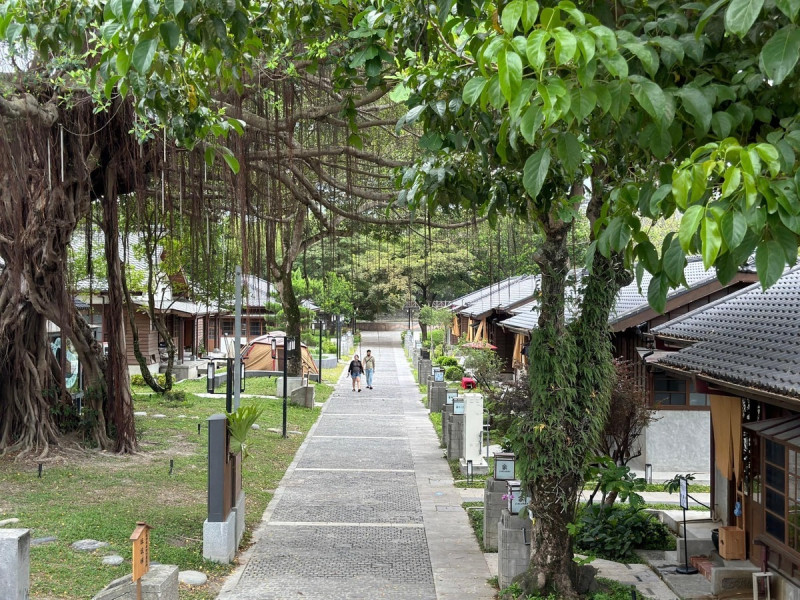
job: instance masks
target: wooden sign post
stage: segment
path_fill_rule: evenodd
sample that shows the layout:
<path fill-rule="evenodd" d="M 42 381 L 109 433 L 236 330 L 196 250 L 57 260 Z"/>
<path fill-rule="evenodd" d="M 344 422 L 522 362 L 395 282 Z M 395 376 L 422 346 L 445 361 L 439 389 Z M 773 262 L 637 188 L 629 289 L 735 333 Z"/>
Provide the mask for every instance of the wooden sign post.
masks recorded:
<path fill-rule="evenodd" d="M 137 600 L 142 600 L 142 589 L 141 578 L 149 571 L 150 561 L 150 531 L 151 527 L 144 522 L 137 522 L 137 527 L 129 538 L 132 542 L 132 580 L 137 584 Z"/>

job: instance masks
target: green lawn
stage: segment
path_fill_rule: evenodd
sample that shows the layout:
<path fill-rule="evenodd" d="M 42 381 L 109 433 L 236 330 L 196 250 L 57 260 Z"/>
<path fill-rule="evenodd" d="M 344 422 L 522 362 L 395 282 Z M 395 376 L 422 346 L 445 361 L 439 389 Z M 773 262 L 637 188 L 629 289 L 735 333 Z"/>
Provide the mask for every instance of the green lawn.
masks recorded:
<path fill-rule="evenodd" d="M 188 395 L 185 403 L 165 403 L 158 394 L 135 396 L 135 410 L 148 412 L 148 416 L 135 418 L 141 453 L 134 456 L 120 456 L 66 445 L 44 461 L 43 478 L 36 478 L 37 463 L 0 458 L 0 519 L 19 517 L 18 527 L 31 528 L 33 537 L 57 536 L 57 543 L 31 547 L 31 598 L 50 599 L 89 599 L 111 580 L 130 572 L 131 545 L 128 539 L 138 520 L 153 525 L 151 560 L 208 573 L 211 584 L 199 589 L 181 591 L 182 600 L 208 600 L 215 598 L 220 579 L 234 567 L 217 565 L 202 559 L 202 525 L 206 516 L 207 438 L 205 418 L 224 409 L 224 395 L 209 399 Z M 247 500 L 245 545 L 307 432 L 319 416 L 319 409 L 288 408 L 288 430 L 303 432 L 285 439 L 267 429 L 282 427 L 282 399 L 244 399 L 243 403 L 254 403 L 265 409 L 258 423 L 261 429 L 251 432 L 248 458 L 243 468 L 243 484 Z M 110 549 L 93 554 L 71 551 L 70 544 L 85 537 L 112 543 Z M 274 390 L 274 380 L 248 381 L 248 393 Z M 127 561 L 118 567 L 102 566 L 101 557 L 114 551 Z M 318 398 L 328 398 L 333 387 L 324 385 L 317 387 Z M 194 390 L 198 381 L 181 384 L 178 389 Z M 174 461 L 173 475 L 169 474 L 170 459 Z M 167 418 L 152 418 L 159 413 Z M 204 380 L 198 384 L 205 391 Z"/>

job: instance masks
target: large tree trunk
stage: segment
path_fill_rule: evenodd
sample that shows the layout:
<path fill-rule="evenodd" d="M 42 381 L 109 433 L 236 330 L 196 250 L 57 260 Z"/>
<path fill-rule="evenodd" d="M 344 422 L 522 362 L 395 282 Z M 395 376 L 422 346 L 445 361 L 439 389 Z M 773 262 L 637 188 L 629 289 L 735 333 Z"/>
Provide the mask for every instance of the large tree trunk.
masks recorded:
<path fill-rule="evenodd" d="M 47 454 L 50 445 L 57 442 L 58 432 L 51 408 L 60 397 L 55 386 L 57 379 L 52 365 L 54 361 L 50 347 L 47 343 L 46 319 L 34 310 L 32 304 L 18 292 L 23 286 L 10 284 L 11 272 L 7 268 L 0 276 L 0 451 L 18 451 L 22 454 L 35 453 L 41 458 Z"/>
<path fill-rule="evenodd" d="M 125 298 L 123 298 L 122 265 L 119 252 L 119 237 L 117 193 L 117 161 L 114 158 L 106 168 L 102 226 L 105 233 L 105 250 L 109 297 L 109 303 L 107 315 L 107 331 L 109 348 L 106 375 L 108 398 L 108 404 L 111 410 L 111 419 L 115 427 L 115 451 L 120 453 L 135 452 L 138 448 L 135 430 L 132 398 L 127 363 L 123 313 Z"/>

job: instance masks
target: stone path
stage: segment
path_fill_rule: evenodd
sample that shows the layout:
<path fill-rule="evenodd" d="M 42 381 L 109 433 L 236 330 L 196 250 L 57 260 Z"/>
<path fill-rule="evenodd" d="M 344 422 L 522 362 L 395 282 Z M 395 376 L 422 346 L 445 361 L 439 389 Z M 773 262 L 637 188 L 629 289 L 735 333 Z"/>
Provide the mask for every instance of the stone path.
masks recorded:
<path fill-rule="evenodd" d="M 254 535 L 254 544 L 241 558 L 241 565 L 224 585 L 218 600 L 254 600 L 303 598 L 307 600 L 356 599 L 489 600 L 495 592 L 486 582 L 491 575 L 469 524 L 447 464 L 404 355 L 397 332 L 364 333 L 361 348 L 370 348 L 376 357 L 375 389 L 354 393 L 345 373 L 291 464 Z"/>

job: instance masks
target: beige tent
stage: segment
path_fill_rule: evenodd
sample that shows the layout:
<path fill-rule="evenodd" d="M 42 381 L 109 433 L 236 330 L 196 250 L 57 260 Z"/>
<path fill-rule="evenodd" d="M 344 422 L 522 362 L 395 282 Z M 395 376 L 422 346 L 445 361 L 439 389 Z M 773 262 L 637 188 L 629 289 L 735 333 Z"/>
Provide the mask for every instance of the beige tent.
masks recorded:
<path fill-rule="evenodd" d="M 284 354 L 283 348 L 284 332 L 276 331 L 253 339 L 245 347 L 242 352 L 242 356 L 246 370 L 261 371 L 282 371 Z M 303 374 L 319 374 L 318 368 L 314 361 L 308 348 L 305 344 L 301 344 L 301 350 Z M 272 353 L 272 344 L 273 338 L 276 342 L 275 357 Z"/>

